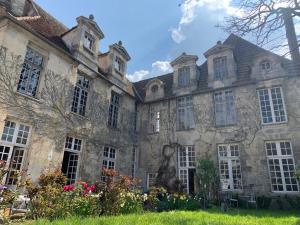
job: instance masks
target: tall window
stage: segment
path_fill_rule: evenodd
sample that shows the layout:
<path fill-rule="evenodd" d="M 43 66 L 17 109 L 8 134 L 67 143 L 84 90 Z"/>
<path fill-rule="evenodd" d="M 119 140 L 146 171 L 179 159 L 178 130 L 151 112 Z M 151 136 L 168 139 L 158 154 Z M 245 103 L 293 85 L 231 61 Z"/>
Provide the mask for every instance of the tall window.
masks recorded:
<path fill-rule="evenodd" d="M 156 183 L 157 173 L 148 173 L 147 176 L 147 187 L 148 191 L 151 187 L 155 187 Z"/>
<path fill-rule="evenodd" d="M 236 123 L 236 114 L 235 97 L 232 91 L 231 90 L 227 90 L 227 91 L 218 92 L 214 94 L 215 114 L 216 121 L 216 125 L 219 126 L 232 125 Z"/>
<path fill-rule="evenodd" d="M 114 148 L 108 147 L 104 147 L 103 158 L 102 164 L 102 168 L 108 169 L 115 170 L 116 158 L 116 150 Z M 101 176 L 101 181 L 105 182 L 107 181 L 107 177 L 103 172 Z"/>
<path fill-rule="evenodd" d="M 86 33 L 85 34 L 84 39 L 84 43 L 83 43 L 85 48 L 90 49 L 88 50 L 93 50 L 94 40 L 94 39 L 90 34 Z"/>
<path fill-rule="evenodd" d="M 24 62 L 22 68 L 20 77 L 17 89 L 17 91 L 23 94 L 31 96 L 36 96 L 38 86 L 38 82 L 43 68 L 43 62 L 44 60 L 42 56 L 38 53 L 30 48 L 28 48 L 26 53 Z"/>
<path fill-rule="evenodd" d="M 181 87 L 185 87 L 189 85 L 190 83 L 190 67 L 186 67 L 188 66 L 184 67 L 183 67 L 178 70 L 178 86 Z"/>
<path fill-rule="evenodd" d="M 284 101 L 281 87 L 272 87 L 274 88 L 259 89 L 258 92 L 260 103 L 262 122 L 264 124 L 277 123 L 286 122 L 287 118 Z"/>
<path fill-rule="evenodd" d="M 131 175 L 133 179 L 135 177 L 136 165 L 137 161 L 136 160 L 137 157 L 135 156 L 137 155 L 136 148 L 132 148 L 132 157 L 131 162 L 132 160 L 131 167 Z"/>
<path fill-rule="evenodd" d="M 120 57 L 116 56 L 115 59 L 114 64 L 114 68 L 119 72 L 123 74 L 125 71 L 125 64 L 124 62 Z"/>
<path fill-rule="evenodd" d="M 109 110 L 108 127 L 109 126 L 113 128 L 117 128 L 118 124 L 118 118 L 120 103 L 120 96 L 116 93 L 112 91 L 111 96 L 111 101 L 110 105 Z"/>
<path fill-rule="evenodd" d="M 30 127 L 26 125 L 10 121 L 6 121 L 4 127 L 1 137 L 0 148 L 0 159 L 5 161 L 9 167 L 9 171 L 6 177 L 6 184 L 11 185 L 15 185 L 17 181 L 16 174 L 21 170 L 24 156 L 25 154 L 25 149 L 28 143 L 29 136 L 30 132 Z"/>
<path fill-rule="evenodd" d="M 216 58 L 213 60 L 214 72 L 214 76 L 215 80 L 222 80 L 228 76 L 227 59 L 227 57 L 218 57 L 220 58 Z"/>
<path fill-rule="evenodd" d="M 270 177 L 271 184 L 271 188 L 273 192 L 298 192 L 299 190 L 298 184 L 296 179 L 294 175 L 295 175 L 295 165 L 294 160 L 291 143 L 288 141 L 274 141 L 270 142 L 266 142 L 265 145 L 268 162 Z"/>
<path fill-rule="evenodd" d="M 184 191 L 187 193 L 191 192 L 191 186 L 194 185 L 194 176 L 193 176 L 196 164 L 195 159 L 196 159 L 195 154 L 195 150 L 193 146 L 183 146 L 178 149 L 178 162 L 179 174 L 179 178 L 182 183 L 184 187 Z"/>
<path fill-rule="evenodd" d="M 193 104 L 193 98 L 192 96 L 188 96 L 186 97 L 181 97 L 177 99 L 177 128 L 178 130 L 182 130 L 194 128 L 194 116 L 193 109 L 194 111 Z"/>
<path fill-rule="evenodd" d="M 160 130 L 160 111 L 155 111 L 154 107 L 151 107 L 150 110 L 149 127 L 149 132 L 152 133 L 158 133 Z"/>
<path fill-rule="evenodd" d="M 68 136 L 66 139 L 63 159 L 62 166 L 62 171 L 66 176 L 68 180 L 68 184 L 74 184 L 77 178 L 79 162 L 80 154 L 82 146 L 82 140 Z"/>
<path fill-rule="evenodd" d="M 242 180 L 241 169 L 240 156 L 239 145 L 237 144 L 231 144 L 227 145 L 223 144 L 225 145 L 218 145 L 219 165 L 220 179 L 222 190 L 238 190 L 242 189 Z"/>
<path fill-rule="evenodd" d="M 137 130 L 137 124 L 138 120 L 137 122 L 138 118 L 138 104 L 136 101 L 135 104 L 133 116 L 133 131 L 136 132 Z"/>
<path fill-rule="evenodd" d="M 78 114 L 82 116 L 85 116 L 86 110 L 87 101 L 89 86 L 90 80 L 85 77 L 79 74 L 78 73 L 76 85 L 74 89 L 73 100 L 72 107 L 71 111 Z"/>

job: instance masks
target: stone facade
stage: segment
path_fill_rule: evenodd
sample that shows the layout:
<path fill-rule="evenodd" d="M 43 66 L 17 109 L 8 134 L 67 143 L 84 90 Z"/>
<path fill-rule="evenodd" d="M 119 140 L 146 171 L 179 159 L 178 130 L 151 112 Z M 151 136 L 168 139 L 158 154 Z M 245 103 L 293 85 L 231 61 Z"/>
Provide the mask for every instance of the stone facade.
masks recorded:
<path fill-rule="evenodd" d="M 80 179 L 90 181 L 105 180 L 100 171 L 102 167 L 117 169 L 122 174 L 131 175 L 141 179 L 144 191 L 156 182 L 157 173 L 165 167 L 171 184 L 178 177 L 185 186 L 185 190 L 190 193 L 197 191 L 197 184 L 195 176 L 196 162 L 198 158 L 208 158 L 214 161 L 219 170 L 222 190 L 239 192 L 251 188 L 262 194 L 292 194 L 300 192 L 298 184 L 292 176 L 294 171 L 300 160 L 300 124 L 299 69 L 290 61 L 258 47 L 232 34 L 224 43 L 219 42 L 205 53 L 206 62 L 199 66 L 196 62 L 198 57 L 184 53 L 172 62 L 173 73 L 133 83 L 126 79 L 126 68 L 130 57 L 121 42 L 110 45 L 107 53 L 98 52 L 100 41 L 105 37 L 99 26 L 94 22 L 93 17 L 78 17 L 76 26 L 71 29 L 65 27 L 31 1 L 14 0 L 12 5 L 9 1 L 2 1 L 0 38 L 2 67 L 12 62 L 10 55 L 16 56 L 21 67 L 15 72 L 7 72 L 1 68 L 0 129 L 1 138 L 0 147 L 0 157 L 12 167 L 12 172 L 22 169 L 35 180 L 44 169 L 59 167 L 67 174 L 70 183 Z M 13 186 L 13 181 L 7 176 L 7 182 Z M 16 81 L 4 86 L 6 80 Z M 37 63 L 38 57 L 43 58 L 42 63 Z M 33 67 L 40 72 L 33 75 Z M 27 62 L 30 67 L 26 76 Z M 18 13 L 9 14 L 9 10 Z M 36 54 L 32 60 L 31 54 Z"/>

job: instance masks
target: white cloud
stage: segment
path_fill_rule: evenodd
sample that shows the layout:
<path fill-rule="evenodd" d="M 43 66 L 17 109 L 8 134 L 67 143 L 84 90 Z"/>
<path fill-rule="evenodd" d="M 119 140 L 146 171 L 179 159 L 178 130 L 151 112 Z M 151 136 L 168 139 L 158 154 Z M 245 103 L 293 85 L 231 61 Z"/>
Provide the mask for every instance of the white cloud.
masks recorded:
<path fill-rule="evenodd" d="M 149 75 L 150 72 L 146 70 L 141 70 L 137 71 L 132 74 L 127 74 L 127 77 L 130 81 L 135 82 L 143 79 L 148 75 Z"/>
<path fill-rule="evenodd" d="M 157 61 L 153 63 L 152 62 L 152 66 L 151 71 L 145 70 L 141 70 L 137 71 L 132 74 L 127 74 L 127 77 L 130 81 L 135 82 L 145 79 L 160 75 L 172 72 L 172 68 L 169 61 Z"/>
<path fill-rule="evenodd" d="M 178 25 L 176 28 L 171 28 L 170 30 L 172 38 L 175 42 L 179 44 L 180 43 L 186 39 L 186 37 L 184 33 L 184 27 L 190 24 L 197 18 L 198 10 L 202 7 L 207 9 L 212 12 L 219 14 L 224 14 L 231 15 L 238 12 L 236 8 L 235 8 L 231 6 L 230 7 L 232 0 L 185 0 L 183 4 L 181 6 L 182 15 Z M 215 17 L 218 18 L 220 17 Z"/>

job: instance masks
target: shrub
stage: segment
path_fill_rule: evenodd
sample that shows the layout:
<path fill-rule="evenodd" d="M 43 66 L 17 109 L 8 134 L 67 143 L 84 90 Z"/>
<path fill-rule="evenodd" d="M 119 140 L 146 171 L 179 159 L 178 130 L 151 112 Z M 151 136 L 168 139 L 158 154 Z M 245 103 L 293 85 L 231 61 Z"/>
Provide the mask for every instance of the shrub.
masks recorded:
<path fill-rule="evenodd" d="M 53 171 L 49 170 L 46 171 L 40 176 L 37 184 L 35 184 L 30 180 L 27 181 L 26 187 L 30 200 L 29 206 L 32 218 L 46 218 L 50 220 L 74 215 L 79 216 L 87 216 L 96 215 L 99 213 L 98 200 L 97 196 L 91 194 L 95 189 L 94 185 L 89 186 L 87 183 L 78 181 L 75 185 L 71 185 L 65 186 L 66 178 L 59 169 Z"/>
<path fill-rule="evenodd" d="M 269 209 L 272 199 L 271 197 L 267 197 L 263 195 L 264 196 L 258 196 L 257 199 L 257 204 L 258 208 L 265 209 Z"/>
<path fill-rule="evenodd" d="M 119 175 L 116 171 L 108 169 L 103 169 L 103 172 L 106 177 L 106 182 L 101 185 L 100 186 L 99 200 L 100 206 L 100 214 L 105 215 L 116 215 L 122 213 L 124 214 L 129 213 L 138 213 L 142 211 L 142 207 L 143 203 L 142 198 L 140 191 L 136 187 L 138 181 L 127 176 L 123 176 Z"/>
<path fill-rule="evenodd" d="M 215 201 L 217 200 L 218 196 L 218 190 L 219 184 L 218 173 L 213 161 L 212 161 L 208 159 L 199 159 L 197 163 L 197 168 L 196 172 L 199 183 L 199 187 L 200 191 L 202 194 L 202 202 L 204 209 L 208 206 L 210 202 Z"/>

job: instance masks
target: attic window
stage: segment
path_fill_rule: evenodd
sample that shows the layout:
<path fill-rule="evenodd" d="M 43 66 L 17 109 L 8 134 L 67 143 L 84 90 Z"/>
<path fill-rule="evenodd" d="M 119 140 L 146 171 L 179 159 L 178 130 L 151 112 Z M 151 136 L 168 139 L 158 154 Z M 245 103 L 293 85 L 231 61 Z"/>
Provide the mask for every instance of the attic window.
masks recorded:
<path fill-rule="evenodd" d="M 115 59 L 114 63 L 114 67 L 119 73 L 123 74 L 125 71 L 125 64 L 124 62 L 120 57 L 116 56 Z"/>
<path fill-rule="evenodd" d="M 158 90 L 158 86 L 157 85 L 153 85 L 151 88 L 151 92 L 154 93 L 156 93 Z"/>
<path fill-rule="evenodd" d="M 90 50 L 93 50 L 94 40 L 92 36 L 90 34 L 86 33 L 85 32 L 84 41 L 84 47 Z"/>
<path fill-rule="evenodd" d="M 269 60 L 265 60 L 261 62 L 261 70 L 263 71 L 267 71 L 271 70 L 271 64 Z"/>

